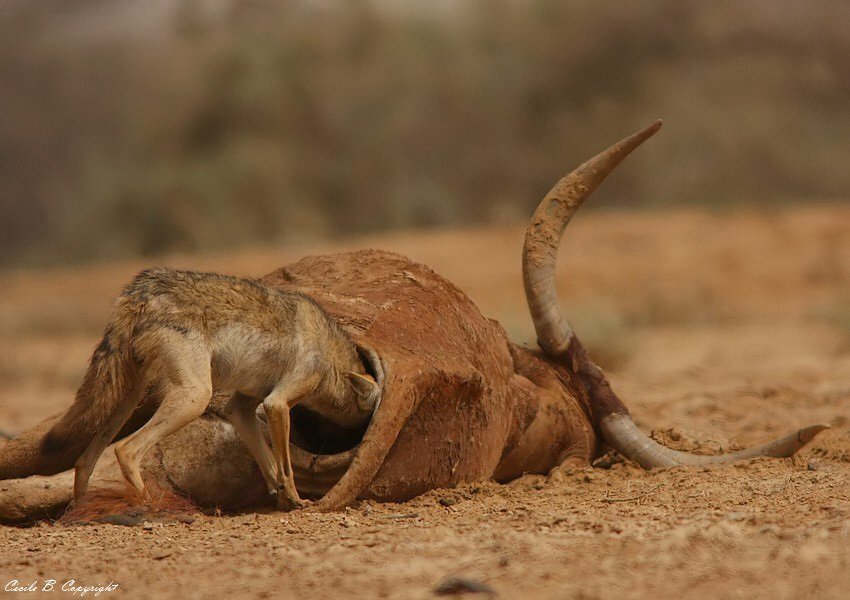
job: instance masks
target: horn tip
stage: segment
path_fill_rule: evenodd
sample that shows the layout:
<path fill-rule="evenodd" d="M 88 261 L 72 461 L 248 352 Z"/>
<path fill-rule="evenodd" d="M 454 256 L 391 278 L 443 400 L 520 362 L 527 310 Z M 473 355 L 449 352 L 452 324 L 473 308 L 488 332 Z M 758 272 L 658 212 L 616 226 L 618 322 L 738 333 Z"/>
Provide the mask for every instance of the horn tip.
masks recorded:
<path fill-rule="evenodd" d="M 657 119 L 639 133 L 640 136 L 645 139 L 653 135 L 660 129 L 664 122 L 660 119 Z"/>
<path fill-rule="evenodd" d="M 662 119 L 657 119 L 651 124 L 618 143 L 615 147 L 617 147 L 624 152 L 623 156 L 629 153 L 656 133 L 662 126 Z"/>
<path fill-rule="evenodd" d="M 810 441 L 816 436 L 823 431 L 831 428 L 831 425 L 821 424 L 817 424 L 798 430 L 798 437 L 802 443 L 807 443 Z"/>

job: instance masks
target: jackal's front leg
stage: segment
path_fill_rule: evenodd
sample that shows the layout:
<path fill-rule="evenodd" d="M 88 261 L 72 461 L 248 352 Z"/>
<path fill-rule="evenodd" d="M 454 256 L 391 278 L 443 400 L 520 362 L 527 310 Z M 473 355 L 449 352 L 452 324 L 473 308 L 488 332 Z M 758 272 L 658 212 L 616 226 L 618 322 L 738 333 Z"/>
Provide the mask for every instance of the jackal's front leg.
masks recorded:
<path fill-rule="evenodd" d="M 257 463 L 266 482 L 270 493 L 277 494 L 280 482 L 278 476 L 274 456 L 260 429 L 260 422 L 256 414 L 256 408 L 262 400 L 236 393 L 229 399 L 224 408 L 224 415 L 233 426 L 240 438 L 247 447 Z"/>
<path fill-rule="evenodd" d="M 278 507 L 285 510 L 306 507 L 308 503 L 300 498 L 296 488 L 291 460 L 289 444 L 290 430 L 290 408 L 306 395 L 314 391 L 318 383 L 317 378 L 311 377 L 296 384 L 282 384 L 275 388 L 266 398 L 263 403 L 268 420 L 273 450 L 275 457 L 278 478 L 280 482 L 278 490 Z"/>

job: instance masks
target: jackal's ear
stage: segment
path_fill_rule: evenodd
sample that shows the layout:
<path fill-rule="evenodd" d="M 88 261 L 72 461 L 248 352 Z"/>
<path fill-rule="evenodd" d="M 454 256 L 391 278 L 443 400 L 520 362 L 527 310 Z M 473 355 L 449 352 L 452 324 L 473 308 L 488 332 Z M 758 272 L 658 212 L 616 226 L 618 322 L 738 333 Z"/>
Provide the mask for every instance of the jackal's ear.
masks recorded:
<path fill-rule="evenodd" d="M 351 383 L 352 387 L 358 396 L 358 407 L 364 411 L 372 411 L 374 408 L 380 395 L 380 388 L 374 378 L 367 374 L 363 374 L 352 372 L 347 372 L 348 378 Z"/>

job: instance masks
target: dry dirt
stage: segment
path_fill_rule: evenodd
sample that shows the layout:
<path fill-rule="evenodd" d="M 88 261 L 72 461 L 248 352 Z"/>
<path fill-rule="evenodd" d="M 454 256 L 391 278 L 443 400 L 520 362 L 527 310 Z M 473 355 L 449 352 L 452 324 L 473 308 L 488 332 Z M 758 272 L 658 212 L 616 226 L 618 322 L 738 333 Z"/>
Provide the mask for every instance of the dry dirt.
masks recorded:
<path fill-rule="evenodd" d="M 28 529 L 0 527 L 0 584 L 75 580 L 78 585 L 119 585 L 99 597 L 431 598 L 446 577 L 463 577 L 490 587 L 498 598 L 848 598 L 850 582 L 850 206 L 846 204 L 717 216 L 694 212 L 670 214 L 582 214 L 570 228 L 560 264 L 562 301 L 581 333 L 613 369 L 613 381 L 638 422 L 674 447 L 711 451 L 759 442 L 798 426 L 821 422 L 833 425 L 793 460 L 760 459 L 722 468 L 680 468 L 648 473 L 622 463 L 521 479 L 505 487 L 487 482 L 432 492 L 399 506 L 362 503 L 340 514 L 277 513 L 200 516 L 190 525 L 64 527 L 45 522 Z M 0 275 L 0 428 L 17 432 L 69 403 L 106 318 L 110 300 L 141 263 Z M 361 246 L 392 248 L 424 261 L 465 289 L 488 315 L 500 319 L 517 339 L 531 335 L 520 287 L 521 228 L 499 230 L 398 235 L 354 240 L 331 247 L 260 248 L 220 257 L 169 257 L 167 265 L 258 275 L 305 254 Z"/>

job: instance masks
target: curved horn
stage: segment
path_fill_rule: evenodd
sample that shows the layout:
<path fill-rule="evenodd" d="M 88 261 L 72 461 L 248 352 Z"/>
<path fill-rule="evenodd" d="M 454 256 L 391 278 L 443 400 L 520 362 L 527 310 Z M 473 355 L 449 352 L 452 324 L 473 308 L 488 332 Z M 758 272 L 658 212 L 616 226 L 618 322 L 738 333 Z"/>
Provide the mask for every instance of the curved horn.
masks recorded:
<path fill-rule="evenodd" d="M 628 414 L 618 413 L 601 418 L 600 425 L 605 441 L 624 456 L 636 462 L 645 469 L 683 465 L 706 465 L 723 464 L 741 460 L 763 456 L 770 457 L 790 457 L 822 431 L 830 427 L 826 425 L 815 425 L 798 430 L 782 438 L 761 445 L 731 453 L 716 455 L 697 455 L 670 449 L 659 444 L 647 435 L 639 430 Z"/>
<path fill-rule="evenodd" d="M 563 232 L 575 212 L 585 199 L 591 195 L 611 171 L 633 150 L 657 131 L 663 122 L 657 120 L 647 128 L 617 143 L 583 164 L 560 180 L 548 193 L 535 211 L 526 233 L 522 260 L 525 292 L 540 346 L 543 350 L 552 355 L 560 355 L 568 349 L 573 334 L 571 326 L 561 312 L 558 301 L 555 279 L 555 269 L 557 253 Z"/>
<path fill-rule="evenodd" d="M 562 235 L 572 216 L 585 199 L 592 194 L 608 174 L 633 150 L 657 131 L 661 125 L 660 119 L 643 130 L 622 140 L 583 164 L 556 184 L 539 205 L 526 232 L 523 256 L 523 273 L 526 296 L 540 346 L 547 355 L 564 365 L 578 376 L 588 393 L 592 420 L 596 423 L 605 441 L 626 457 L 646 468 L 692 465 L 720 464 L 760 456 L 785 457 L 792 455 L 828 426 L 816 425 L 801 429 L 783 438 L 755 447 L 732 453 L 714 456 L 695 455 L 672 450 L 657 443 L 637 428 L 625 407 L 613 391 L 603 373 L 588 356 L 559 307 L 555 279 L 556 258 Z"/>
<path fill-rule="evenodd" d="M 321 511 L 338 510 L 352 503 L 359 495 L 365 491 L 380 469 L 404 426 L 416 407 L 415 378 L 392 378 L 392 365 L 379 360 L 381 371 L 377 374 L 382 377 L 383 399 L 378 404 L 361 442 L 356 449 L 350 465 L 338 481 L 316 504 L 314 508 Z"/>

